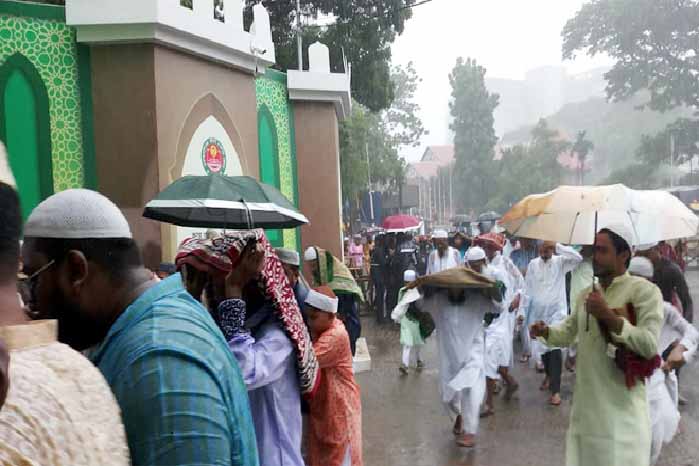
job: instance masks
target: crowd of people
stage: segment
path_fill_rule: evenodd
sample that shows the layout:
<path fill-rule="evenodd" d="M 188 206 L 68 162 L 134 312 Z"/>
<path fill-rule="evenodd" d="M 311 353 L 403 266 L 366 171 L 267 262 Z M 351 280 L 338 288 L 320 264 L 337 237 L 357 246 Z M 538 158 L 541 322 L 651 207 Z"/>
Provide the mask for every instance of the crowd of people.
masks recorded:
<path fill-rule="evenodd" d="M 129 465 L 362 466 L 362 412 L 360 390 L 353 373 L 353 357 L 361 331 L 360 306 L 369 298 L 379 325 L 392 320 L 400 325 L 401 377 L 427 366 L 421 348 L 433 337 L 439 350 L 439 391 L 458 447 L 475 447 L 481 418 L 496 415 L 494 399 L 501 390 L 509 401 L 521 387 L 512 372 L 517 341 L 522 350 L 519 361 L 542 373 L 541 387 L 551 407 L 561 406 L 561 375 L 564 369 L 577 372 L 566 452 L 566 465 L 653 465 L 679 429 L 680 369 L 694 358 L 699 340 L 693 321 L 693 305 L 679 256 L 668 243 L 634 246 L 633 233 L 621 224 L 601 228 L 592 247 L 518 239 L 484 229 L 474 238 L 437 229 L 429 237 L 400 234 L 354 237 L 345 254 L 348 262 L 317 246 L 303 252 L 271 246 L 262 230 L 227 231 L 184 240 L 173 263 L 154 271 L 146 269 L 126 218 L 114 203 L 96 191 L 66 190 L 42 201 L 23 223 L 13 178 L 0 173 L 0 465 Z M 368 288 L 361 287 L 357 276 L 367 278 Z"/>
<path fill-rule="evenodd" d="M 0 181 L 0 465 L 129 465 L 362 466 L 361 401 L 352 368 L 353 337 L 360 330 L 356 307 L 363 296 L 345 265 L 321 248 L 309 248 L 302 257 L 294 250 L 273 249 L 262 230 L 237 231 L 185 240 L 179 248 L 175 264 L 154 272 L 145 268 L 127 220 L 115 204 L 101 194 L 87 190 L 67 190 L 51 196 L 34 208 L 23 226 L 18 195 L 10 178 Z M 310 265 L 310 283 L 303 278 L 303 261 Z"/>
<path fill-rule="evenodd" d="M 595 246 L 570 246 L 548 242 L 514 238 L 492 232 L 469 238 L 455 237 L 442 230 L 433 231 L 424 271 L 417 270 L 421 247 L 411 247 L 417 260 L 402 271 L 405 283 L 464 267 L 492 281 L 493 287 L 479 289 L 432 286 L 409 287 L 401 291 L 391 317 L 400 324 L 400 342 L 404 349 L 399 374 L 406 375 L 411 365 L 411 352 L 417 356 L 416 371 L 425 367 L 420 351 L 425 342 L 419 330 L 425 321 L 416 316 L 423 311 L 433 316 L 439 353 L 440 387 L 444 406 L 454 415 L 453 430 L 457 446 L 474 447 L 480 418 L 495 415 L 494 397 L 503 388 L 505 401 L 511 399 L 520 387 L 510 371 L 514 364 L 514 344 L 518 340 L 523 352 L 519 361 L 542 373 L 541 391 L 548 392 L 548 404 L 561 406 L 561 375 L 564 369 L 577 372 L 566 454 L 566 465 L 655 464 L 664 444 L 671 442 L 678 428 L 680 396 L 678 384 L 680 368 L 693 359 L 699 340 L 699 334 L 692 323 L 693 303 L 675 249 L 664 242 L 634 247 L 634 235 L 623 225 L 611 225 L 597 233 Z M 391 247 L 385 253 L 380 238 L 375 240 L 371 263 L 384 266 L 383 258 L 402 251 Z M 374 301 L 378 320 L 383 316 L 381 298 Z M 391 287 L 386 286 L 386 303 L 390 303 Z"/>

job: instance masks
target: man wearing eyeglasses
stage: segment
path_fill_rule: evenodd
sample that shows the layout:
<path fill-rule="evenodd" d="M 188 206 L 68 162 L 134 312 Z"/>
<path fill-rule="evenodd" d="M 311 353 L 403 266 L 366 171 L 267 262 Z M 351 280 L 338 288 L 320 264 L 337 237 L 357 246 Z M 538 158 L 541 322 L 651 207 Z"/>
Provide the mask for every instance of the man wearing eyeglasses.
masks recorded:
<path fill-rule="evenodd" d="M 159 282 L 143 265 L 138 247 L 134 241 L 127 221 L 117 206 L 101 194 L 87 190 L 68 190 L 51 196 L 34 209 L 27 221 L 22 251 L 25 273 L 30 276 L 30 305 L 35 314 L 55 317 L 59 323 L 59 339 L 77 350 L 86 352 L 105 377 L 120 404 L 133 465 L 168 465 L 172 466 L 203 465 L 258 466 L 258 460 L 254 428 L 250 414 L 247 391 L 238 368 L 219 329 L 207 311 L 186 292 L 179 273 Z"/>
<path fill-rule="evenodd" d="M 117 403 L 110 389 L 100 372 L 82 355 L 57 340 L 57 322 L 53 320 L 31 321 L 18 295 L 17 276 L 20 238 L 22 227 L 19 199 L 16 190 L 7 182 L 14 182 L 2 169 L 6 165 L 4 150 L 0 144 L 0 465 L 36 464 L 63 466 L 90 466 L 100 464 L 124 466 L 130 465 L 125 433 Z M 26 282 L 35 282 L 35 276 Z"/>

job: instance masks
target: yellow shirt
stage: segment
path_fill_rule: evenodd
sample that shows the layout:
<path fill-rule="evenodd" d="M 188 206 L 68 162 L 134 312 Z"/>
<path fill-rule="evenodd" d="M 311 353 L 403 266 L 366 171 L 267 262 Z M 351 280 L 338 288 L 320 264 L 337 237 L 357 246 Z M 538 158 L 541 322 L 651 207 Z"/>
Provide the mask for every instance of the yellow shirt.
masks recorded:
<path fill-rule="evenodd" d="M 99 465 L 129 466 L 129 454 L 119 408 L 111 391 L 98 369 L 87 359 L 67 346 L 57 342 L 57 321 L 38 321 L 29 324 L 0 328 L 0 335 L 10 350 L 10 386 L 6 402 L 0 411 L 0 466 L 95 466 Z"/>
<path fill-rule="evenodd" d="M 590 317 L 589 331 L 586 331 L 586 320 L 585 301 L 590 291 L 590 286 L 578 296 L 573 306 L 573 312 L 565 321 L 549 330 L 549 337 L 544 341 L 550 346 L 567 347 L 578 337 L 577 375 L 566 448 L 566 466 L 647 466 L 650 462 L 651 430 L 645 384 L 638 382 L 631 390 L 626 387 L 623 373 L 608 354 L 608 346 L 594 317 Z M 614 279 L 611 285 L 601 292 L 610 308 L 620 308 L 631 302 L 638 320 L 635 326 L 625 319 L 619 335 L 613 334 L 612 339 L 645 358 L 651 358 L 658 353 L 657 342 L 664 318 L 663 301 L 660 291 L 655 285 L 645 279 L 631 276 L 627 273 Z"/>

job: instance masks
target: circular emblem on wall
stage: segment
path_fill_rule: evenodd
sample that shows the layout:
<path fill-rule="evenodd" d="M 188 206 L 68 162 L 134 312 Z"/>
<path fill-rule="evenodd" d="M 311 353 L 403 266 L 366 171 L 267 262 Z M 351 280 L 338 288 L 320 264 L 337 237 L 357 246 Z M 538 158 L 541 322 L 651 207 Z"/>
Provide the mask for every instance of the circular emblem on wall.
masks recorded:
<path fill-rule="evenodd" d="M 207 139 L 204 143 L 202 154 L 202 162 L 207 173 L 208 174 L 221 174 L 225 172 L 226 164 L 226 154 L 222 143 L 217 139 L 212 137 Z"/>

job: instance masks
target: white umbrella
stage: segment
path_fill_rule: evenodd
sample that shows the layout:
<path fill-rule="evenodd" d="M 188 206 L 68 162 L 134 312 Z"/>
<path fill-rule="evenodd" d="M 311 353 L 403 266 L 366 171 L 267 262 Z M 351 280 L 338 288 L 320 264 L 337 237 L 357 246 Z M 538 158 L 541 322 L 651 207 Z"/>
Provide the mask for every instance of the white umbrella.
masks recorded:
<path fill-rule="evenodd" d="M 666 191 L 642 191 L 629 189 L 622 184 L 606 186 L 562 186 L 548 193 L 527 196 L 502 217 L 500 224 L 515 236 L 534 239 L 553 241 L 567 244 L 592 245 L 597 231 L 609 226 L 622 224 L 634 233 L 634 245 L 695 236 L 699 227 L 699 218 L 676 197 Z"/>

